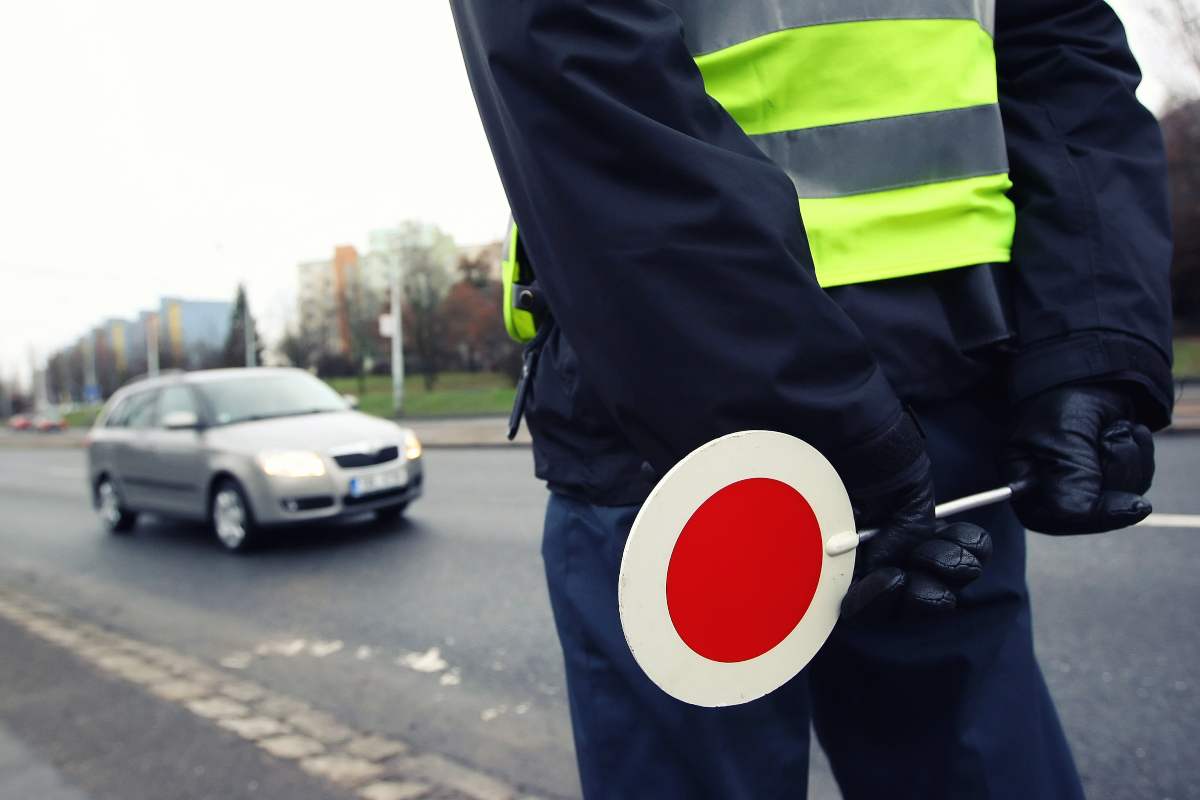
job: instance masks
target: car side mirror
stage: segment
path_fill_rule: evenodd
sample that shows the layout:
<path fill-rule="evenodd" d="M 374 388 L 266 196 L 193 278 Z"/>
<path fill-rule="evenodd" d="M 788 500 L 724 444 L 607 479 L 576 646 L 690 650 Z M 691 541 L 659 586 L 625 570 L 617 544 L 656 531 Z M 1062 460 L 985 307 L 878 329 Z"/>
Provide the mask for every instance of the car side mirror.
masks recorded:
<path fill-rule="evenodd" d="M 165 415 L 163 419 L 163 427 L 169 430 L 192 430 L 200 428 L 199 418 L 194 412 L 181 410 L 171 412 Z"/>
<path fill-rule="evenodd" d="M 358 409 L 359 405 L 359 399 L 356 395 L 350 394 L 343 394 L 342 397 L 350 409 Z"/>

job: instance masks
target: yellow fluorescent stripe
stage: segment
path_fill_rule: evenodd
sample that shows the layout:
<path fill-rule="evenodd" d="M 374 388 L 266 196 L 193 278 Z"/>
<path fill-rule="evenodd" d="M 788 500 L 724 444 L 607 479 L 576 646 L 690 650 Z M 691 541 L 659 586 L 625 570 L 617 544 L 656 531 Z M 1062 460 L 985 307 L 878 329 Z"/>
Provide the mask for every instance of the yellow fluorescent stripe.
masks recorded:
<path fill-rule="evenodd" d="M 513 307 L 513 288 L 519 277 L 520 267 L 518 260 L 518 241 L 519 233 L 514 221 L 510 229 L 507 258 L 502 263 L 502 288 L 503 318 L 506 329 L 511 338 L 519 342 L 527 342 L 533 339 L 536 333 L 536 324 L 532 313 Z"/>
<path fill-rule="evenodd" d="M 997 103 L 996 70 L 992 39 L 976 20 L 873 20 L 781 30 L 696 58 L 708 93 L 726 109 L 748 134 L 761 134 Z"/>
<path fill-rule="evenodd" d="M 1005 194 L 1012 185 L 1007 173 L 909 188 L 837 198 L 801 199 L 800 206 L 820 285 L 827 287 L 907 276 L 982 263 L 1010 261 L 1016 209 Z"/>

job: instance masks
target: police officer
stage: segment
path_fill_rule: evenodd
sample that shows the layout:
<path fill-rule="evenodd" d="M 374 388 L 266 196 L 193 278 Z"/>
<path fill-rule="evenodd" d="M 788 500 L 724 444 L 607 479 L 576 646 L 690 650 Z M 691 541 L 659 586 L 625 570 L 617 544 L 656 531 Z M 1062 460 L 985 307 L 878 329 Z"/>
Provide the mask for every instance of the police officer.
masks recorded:
<path fill-rule="evenodd" d="M 551 489 L 542 551 L 563 653 L 582 784 L 589 798 L 792 798 L 805 796 L 811 719 L 846 798 L 1077 798 L 1083 796 L 1068 746 L 1034 657 L 1025 569 L 1024 527 L 1055 534 L 1095 533 L 1143 520 L 1154 466 L 1150 431 L 1168 424 L 1171 406 L 1165 158 L 1157 123 L 1133 96 L 1140 77 L 1115 13 L 1101 0 L 745 0 L 452 0 L 467 69 L 535 282 L 536 334 L 527 347 L 528 378 L 521 390 L 538 472 Z M 759 428 L 790 432 L 821 448 L 842 474 L 860 519 L 884 531 L 863 553 L 838 629 L 805 673 L 761 701 L 730 709 L 698 709 L 667 698 L 640 673 L 625 645 L 618 622 L 616 575 L 628 528 L 656 478 L 698 445 L 731 431 Z M 975 512 L 966 524 L 940 528 L 932 519 L 932 503 L 1006 481 L 1032 486 L 1010 506 Z"/>

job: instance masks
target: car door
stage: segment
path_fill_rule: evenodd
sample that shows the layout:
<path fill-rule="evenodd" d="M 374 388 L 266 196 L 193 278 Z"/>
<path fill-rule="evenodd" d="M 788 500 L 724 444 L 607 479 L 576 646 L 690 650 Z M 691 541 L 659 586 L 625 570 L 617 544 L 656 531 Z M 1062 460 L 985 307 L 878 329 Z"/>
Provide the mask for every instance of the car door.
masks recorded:
<path fill-rule="evenodd" d="M 120 439 L 113 444 L 113 458 L 125 505 L 135 510 L 151 509 L 157 507 L 158 499 L 156 489 L 154 451 L 149 437 L 157 414 L 158 389 L 150 389 L 131 396 L 127 401 L 130 409 L 124 414 Z"/>
<path fill-rule="evenodd" d="M 193 389 L 184 382 L 162 388 L 159 396 L 156 423 L 150 435 L 155 457 L 158 488 L 158 500 L 164 510 L 183 516 L 202 517 L 205 513 L 208 467 L 203 433 L 200 427 L 201 412 Z M 189 417 L 196 423 L 190 427 L 173 427 Z"/>
<path fill-rule="evenodd" d="M 89 484 L 94 488 L 103 474 L 113 481 L 122 497 L 128 497 L 116 465 L 116 452 L 126 437 L 125 418 L 130 408 L 131 399 L 128 395 L 115 401 L 103 415 L 103 419 L 89 432 L 87 453 L 89 466 Z"/>

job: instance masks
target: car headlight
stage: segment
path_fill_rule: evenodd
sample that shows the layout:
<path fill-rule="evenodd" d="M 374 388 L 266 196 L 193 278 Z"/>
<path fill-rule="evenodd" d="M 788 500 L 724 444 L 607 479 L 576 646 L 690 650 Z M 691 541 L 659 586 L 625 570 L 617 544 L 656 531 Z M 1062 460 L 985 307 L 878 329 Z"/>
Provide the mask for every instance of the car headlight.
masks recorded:
<path fill-rule="evenodd" d="M 406 430 L 404 434 L 404 453 L 406 460 L 414 460 L 420 457 L 422 453 L 422 445 L 411 430 Z"/>
<path fill-rule="evenodd" d="M 326 471 L 324 461 L 317 453 L 305 451 L 281 451 L 260 454 L 257 459 L 260 466 L 267 475 L 278 477 L 296 478 L 317 477 L 325 475 Z"/>

